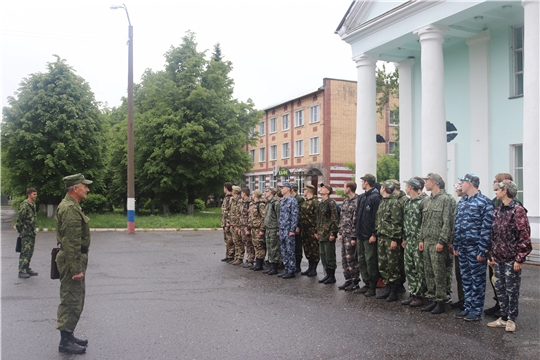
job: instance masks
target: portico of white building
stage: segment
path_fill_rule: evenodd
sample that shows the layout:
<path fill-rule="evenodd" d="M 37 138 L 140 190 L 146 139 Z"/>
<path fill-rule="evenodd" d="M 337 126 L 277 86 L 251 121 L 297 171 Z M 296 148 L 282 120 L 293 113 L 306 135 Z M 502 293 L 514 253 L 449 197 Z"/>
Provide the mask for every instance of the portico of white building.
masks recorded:
<path fill-rule="evenodd" d="M 528 211 L 533 242 L 532 261 L 540 261 L 540 112 L 539 36 L 540 9 L 538 0 L 509 1 L 420 1 L 367 1 L 355 0 L 336 30 L 341 39 L 351 45 L 353 59 L 356 63 L 358 73 L 356 151 L 357 178 L 366 173 L 376 173 L 375 126 L 375 65 L 377 61 L 393 61 L 399 70 L 399 87 L 400 181 L 432 172 L 439 173 L 445 180 L 449 191 L 458 178 L 468 173 L 475 173 L 481 178 L 480 191 L 493 199 L 492 183 L 497 173 L 511 173 L 520 190 L 518 196 Z"/>

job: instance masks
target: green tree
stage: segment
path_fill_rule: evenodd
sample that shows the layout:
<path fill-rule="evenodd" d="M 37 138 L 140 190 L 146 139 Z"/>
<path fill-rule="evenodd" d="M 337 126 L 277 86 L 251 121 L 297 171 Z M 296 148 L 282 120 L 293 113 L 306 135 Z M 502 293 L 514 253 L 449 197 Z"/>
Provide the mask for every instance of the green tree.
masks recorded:
<path fill-rule="evenodd" d="M 3 108 L 3 121 L 1 126 L 2 140 L 2 166 L 5 171 L 4 178 L 12 194 L 23 193 L 26 187 L 37 187 L 42 203 L 57 204 L 65 193 L 61 179 L 65 176 L 79 172 L 96 181 L 92 191 L 100 191 L 102 171 L 104 165 L 103 117 L 88 83 L 81 77 L 62 59 L 55 55 L 56 61 L 47 64 L 47 72 L 32 74 L 21 82 L 20 86 L 14 97 L 8 97 L 9 106 Z"/>

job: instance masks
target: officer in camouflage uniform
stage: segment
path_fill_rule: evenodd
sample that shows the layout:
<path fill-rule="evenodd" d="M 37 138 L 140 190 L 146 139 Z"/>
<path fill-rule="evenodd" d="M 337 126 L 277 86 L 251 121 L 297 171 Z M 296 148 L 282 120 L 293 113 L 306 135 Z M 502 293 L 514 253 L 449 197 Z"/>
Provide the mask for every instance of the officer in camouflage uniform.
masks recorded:
<path fill-rule="evenodd" d="M 234 261 L 234 243 L 232 237 L 232 229 L 230 223 L 230 208 L 232 196 L 232 190 L 233 184 L 229 182 L 225 182 L 223 190 L 225 194 L 221 207 L 222 211 L 221 225 L 222 225 L 224 236 L 224 240 L 226 247 L 226 256 L 221 261 L 229 262 Z"/>
<path fill-rule="evenodd" d="M 295 232 L 295 252 L 296 268 L 295 272 L 301 272 L 302 252 L 302 237 L 300 233 L 300 225 L 298 225 Z M 295 198 L 297 200 L 299 213 L 298 218 L 300 219 L 301 206 L 304 201 L 304 198 L 298 194 L 298 183 L 292 183 L 292 194 Z"/>
<path fill-rule="evenodd" d="M 346 182 L 344 185 L 344 193 L 347 198 L 343 201 L 339 225 L 339 235 L 338 239 L 342 244 L 341 251 L 343 271 L 346 282 L 337 288 L 341 290 L 352 291 L 357 289 L 360 280 L 356 242 L 357 244 L 355 225 L 356 227 L 356 219 L 358 196 L 355 192 L 357 187 L 356 182 Z"/>
<path fill-rule="evenodd" d="M 35 201 L 37 197 L 37 190 L 33 188 L 28 188 L 26 191 L 27 198 L 20 205 L 16 223 L 16 228 L 21 238 L 21 250 L 19 258 L 18 273 L 18 278 L 28 278 L 31 276 L 37 276 L 38 272 L 33 271 L 30 267 L 30 262 L 34 253 L 35 239 L 37 232 L 36 226 L 37 218 L 36 206 Z"/>
<path fill-rule="evenodd" d="M 433 302 L 423 307 L 422 311 L 430 312 L 433 314 L 440 314 L 446 311 L 445 304 L 447 301 L 447 285 L 448 279 L 447 268 L 450 261 L 449 246 L 453 241 L 453 231 L 456 206 L 455 199 L 444 191 L 441 186 L 444 182 L 440 175 L 434 173 L 430 173 L 424 178 L 426 191 L 431 191 L 431 195 L 425 199 L 422 209 L 422 223 L 419 238 L 419 250 L 423 251 L 424 267 L 427 290 L 427 298 Z"/>
<path fill-rule="evenodd" d="M 403 210 L 402 203 L 394 192 L 394 183 L 390 180 L 382 183 L 381 190 L 382 198 L 377 212 L 376 221 L 376 229 L 378 261 L 379 272 L 386 286 L 383 292 L 375 297 L 378 299 L 385 299 L 389 302 L 398 300 L 398 288 L 401 276 L 399 266 L 400 251 L 403 228 Z"/>
<path fill-rule="evenodd" d="M 283 182 L 281 189 L 283 197 L 280 203 L 279 230 L 281 252 L 285 268 L 285 273 L 280 276 L 284 279 L 294 278 L 295 276 L 296 265 L 295 260 L 295 232 L 298 222 L 298 202 L 292 195 L 292 184 L 288 182 Z"/>
<path fill-rule="evenodd" d="M 403 234 L 404 250 L 404 263 L 408 284 L 410 296 L 409 298 L 400 302 L 404 305 L 409 305 L 413 307 L 418 307 L 423 305 L 423 299 L 426 289 L 426 285 L 424 276 L 423 253 L 418 249 L 419 243 L 418 239 L 422 220 L 421 204 L 425 197 L 422 193 L 423 186 L 416 178 L 410 178 L 406 183 L 406 193 L 411 197 L 405 202 L 404 209 L 404 230 Z"/>
<path fill-rule="evenodd" d="M 241 209 L 241 196 L 240 198 L 241 188 L 238 186 L 233 186 L 233 194 L 231 199 L 230 212 L 230 217 L 229 221 L 231 226 L 232 232 L 232 238 L 234 243 L 235 255 L 235 260 L 229 263 L 233 265 L 238 265 L 243 264 L 244 254 L 245 250 L 244 249 L 243 239 L 241 235 L 240 223 Z"/>
<path fill-rule="evenodd" d="M 255 252 L 251 237 L 251 230 L 249 224 L 249 208 L 251 203 L 250 192 L 250 188 L 243 188 L 241 195 L 241 210 L 240 221 L 241 235 L 242 241 L 245 247 L 246 261 L 243 267 L 248 268 L 253 267 L 255 256 Z"/>
<path fill-rule="evenodd" d="M 335 275 L 335 271 L 337 267 L 336 258 L 336 253 L 335 249 L 339 223 L 339 219 L 337 210 L 337 206 L 334 200 L 330 199 L 333 189 L 330 185 L 326 185 L 322 183 L 320 185 L 319 192 L 321 195 L 321 201 L 319 204 L 319 208 L 317 222 L 317 231 L 316 238 L 319 240 L 320 254 L 324 269 L 326 273 L 325 277 L 319 281 L 319 283 L 332 284 L 336 282 Z"/>
<path fill-rule="evenodd" d="M 399 248 L 400 252 L 399 264 L 400 270 L 400 280 L 398 286 L 398 293 L 402 293 L 406 292 L 406 291 L 403 285 L 406 280 L 406 276 L 404 262 L 404 254 L 405 252 L 404 247 L 400 244 Z M 397 179 L 391 179 L 395 186 L 394 193 L 398 198 L 404 208 L 405 203 L 408 199 L 407 195 L 405 191 L 401 190 L 401 185 Z"/>
<path fill-rule="evenodd" d="M 301 205 L 299 220 L 300 233 L 305 256 L 308 260 L 309 266 L 307 270 L 301 273 L 301 275 L 306 275 L 309 277 L 313 277 L 317 275 L 316 269 L 320 260 L 320 255 L 319 242 L 315 235 L 317 231 L 317 222 L 319 201 L 316 195 L 316 190 L 314 186 L 309 183 L 304 189 L 304 194 L 305 200 Z"/>
<path fill-rule="evenodd" d="M 90 242 L 89 218 L 84 215 L 79 204 L 81 200 L 86 199 L 89 190 L 87 186 L 93 182 L 86 179 L 81 173 L 63 178 L 67 194 L 58 206 L 56 214 L 56 236 L 61 249 L 57 255 L 56 261 L 60 276 L 60 303 L 58 307 L 56 328 L 61 331 L 61 340 L 59 346 L 59 352 L 76 353 L 85 353 L 88 341 L 76 338 L 73 334 L 83 310 L 85 295 L 85 280 Z"/>
<path fill-rule="evenodd" d="M 262 197 L 262 192 L 256 189 L 253 193 L 253 199 L 251 202 L 249 209 L 249 227 L 250 227 L 252 243 L 255 251 L 255 265 L 249 270 L 259 271 L 263 270 L 263 265 L 266 254 L 265 229 L 264 221 L 265 211 L 265 201 Z"/>
<path fill-rule="evenodd" d="M 270 275 L 276 275 L 278 272 L 278 267 L 281 261 L 280 241 L 278 236 L 279 222 L 280 204 L 278 198 L 276 197 L 277 191 L 275 188 L 266 188 L 265 193 L 266 205 L 264 223 L 265 228 L 266 246 L 270 268 L 267 273 Z"/>

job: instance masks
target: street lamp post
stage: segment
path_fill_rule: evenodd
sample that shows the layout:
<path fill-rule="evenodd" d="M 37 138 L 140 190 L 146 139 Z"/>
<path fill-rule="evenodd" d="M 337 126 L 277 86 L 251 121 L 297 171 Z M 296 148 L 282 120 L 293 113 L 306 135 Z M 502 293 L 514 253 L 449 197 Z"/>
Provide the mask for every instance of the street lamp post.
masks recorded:
<path fill-rule="evenodd" d="M 128 37 L 129 35 L 128 50 L 128 119 L 127 140 L 128 144 L 127 153 L 127 228 L 128 234 L 135 234 L 135 201 L 134 178 L 134 138 L 133 115 L 133 28 L 131 24 L 126 4 L 121 5 L 115 5 L 111 6 L 111 9 L 124 9 L 127 16 L 129 26 Z"/>

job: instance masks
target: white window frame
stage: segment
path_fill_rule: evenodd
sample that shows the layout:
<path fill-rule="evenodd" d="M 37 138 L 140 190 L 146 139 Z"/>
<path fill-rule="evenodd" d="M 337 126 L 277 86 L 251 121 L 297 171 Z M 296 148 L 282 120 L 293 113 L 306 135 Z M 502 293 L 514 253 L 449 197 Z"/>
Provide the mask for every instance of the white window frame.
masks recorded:
<path fill-rule="evenodd" d="M 259 147 L 259 162 L 265 162 L 266 160 L 266 149 L 265 147 L 261 147 L 260 149 Z"/>
<path fill-rule="evenodd" d="M 259 135 L 264 136 L 265 134 L 265 120 L 259 122 Z"/>
<path fill-rule="evenodd" d="M 388 106 L 388 120 L 389 126 L 399 126 L 399 115 L 398 111 L 400 110 L 391 110 Z"/>
<path fill-rule="evenodd" d="M 295 157 L 303 157 L 304 155 L 304 140 L 302 139 L 300 140 L 296 140 L 295 143 L 295 147 L 294 151 Z"/>
<path fill-rule="evenodd" d="M 518 192 L 516 197 L 525 205 L 524 199 L 523 184 L 523 144 L 514 144 L 510 146 L 510 166 L 511 172 L 510 172 L 513 177 L 514 181 L 518 187 Z"/>
<path fill-rule="evenodd" d="M 286 143 L 282 143 L 282 159 L 286 159 L 290 158 L 290 142 L 284 142 Z"/>
<path fill-rule="evenodd" d="M 253 163 L 255 163 L 255 149 L 252 149 L 249 151 L 252 162 Z"/>
<path fill-rule="evenodd" d="M 272 161 L 276 161 L 277 159 L 277 145 L 271 145 L 270 147 L 269 160 Z"/>
<path fill-rule="evenodd" d="M 522 25 L 520 26 L 512 27 L 511 35 L 512 37 L 512 76 L 513 86 L 512 90 L 511 97 L 519 97 L 523 96 L 524 78 L 524 74 L 523 70 L 524 62 L 523 63 L 524 55 L 524 26 Z M 516 40 L 516 35 L 521 35 L 521 47 L 518 47 Z M 521 82 L 521 90 L 519 85 Z"/>
<path fill-rule="evenodd" d="M 269 132 L 270 134 L 278 132 L 277 131 L 277 119 L 278 118 L 274 117 L 269 120 L 270 121 L 269 126 Z"/>
<path fill-rule="evenodd" d="M 297 183 L 298 187 L 298 192 L 299 194 L 303 193 L 303 192 L 305 181 L 304 177 L 298 177 L 300 178 L 296 178 L 295 181 Z"/>
<path fill-rule="evenodd" d="M 250 175 L 249 180 L 249 188 L 251 192 L 255 190 L 255 177 L 256 179 L 255 175 Z"/>
<path fill-rule="evenodd" d="M 295 127 L 299 127 L 304 125 L 304 110 L 302 109 L 298 110 L 296 110 L 294 116 L 295 123 Z"/>
<path fill-rule="evenodd" d="M 396 146 L 397 146 L 397 142 L 393 141 L 389 141 L 388 144 L 388 154 L 390 155 L 394 155 L 394 151 Z"/>
<path fill-rule="evenodd" d="M 276 175 L 272 174 L 270 176 L 270 187 L 275 188 L 277 187 L 277 183 L 278 179 Z"/>
<path fill-rule="evenodd" d="M 310 155 L 316 155 L 320 154 L 320 137 L 314 137 L 310 138 Z"/>
<path fill-rule="evenodd" d="M 309 123 L 311 124 L 320 122 L 320 105 L 314 105 L 309 108 L 310 110 L 310 118 Z"/>
<path fill-rule="evenodd" d="M 286 131 L 290 129 L 290 123 L 289 114 L 285 114 L 283 115 L 282 116 L 282 131 Z"/>
<path fill-rule="evenodd" d="M 259 180 L 258 189 L 262 190 L 265 189 L 266 181 L 266 175 L 262 174 L 264 175 L 259 175 Z"/>

